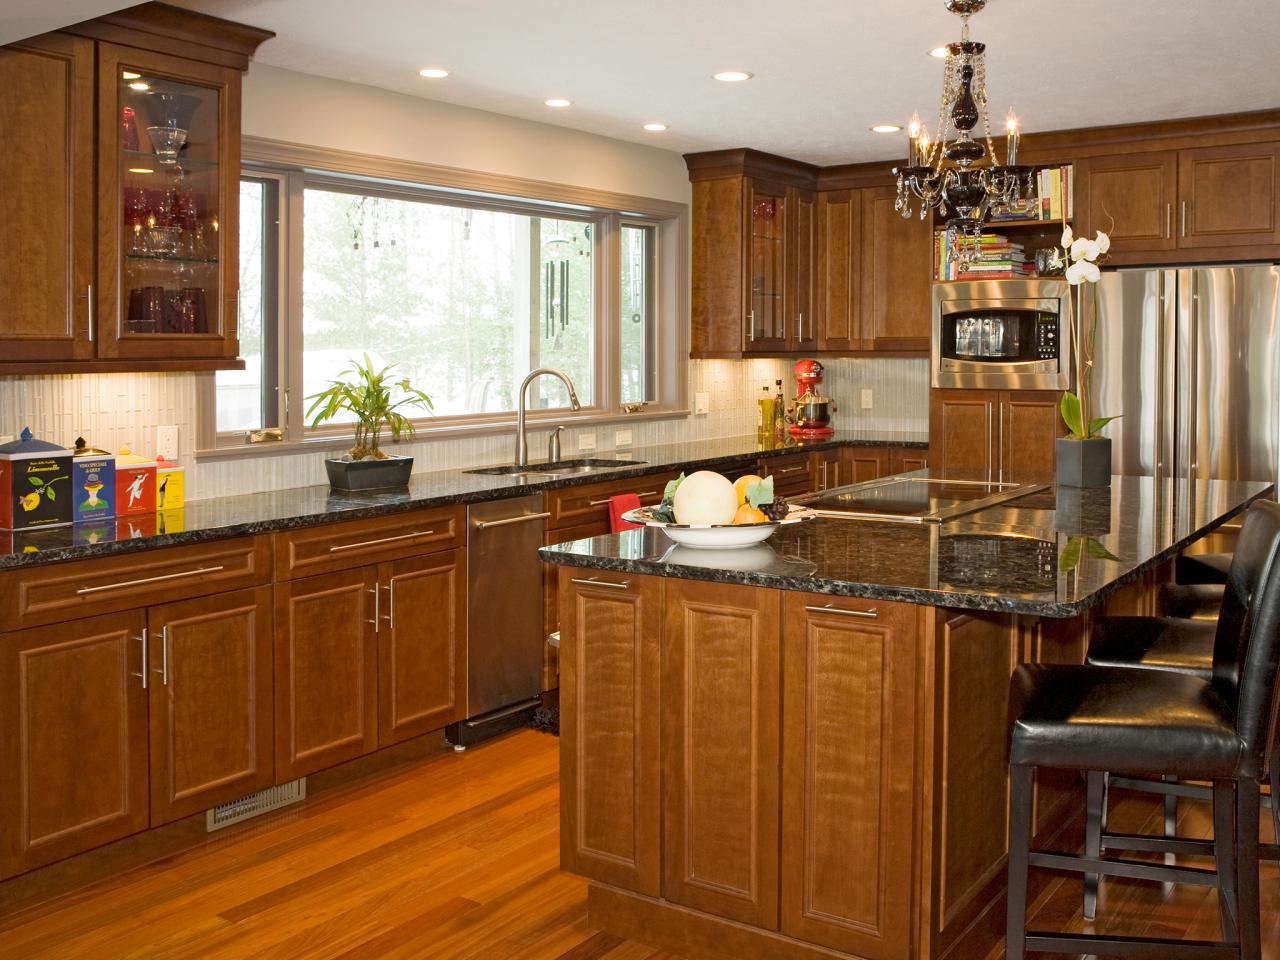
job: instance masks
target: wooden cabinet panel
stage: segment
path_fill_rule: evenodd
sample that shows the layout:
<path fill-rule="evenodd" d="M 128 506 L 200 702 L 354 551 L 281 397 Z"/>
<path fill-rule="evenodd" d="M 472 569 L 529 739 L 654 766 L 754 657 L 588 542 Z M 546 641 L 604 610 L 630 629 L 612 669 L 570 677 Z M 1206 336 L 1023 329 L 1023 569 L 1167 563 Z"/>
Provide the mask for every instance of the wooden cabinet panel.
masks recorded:
<path fill-rule="evenodd" d="M 158 826 L 271 786 L 273 775 L 273 719 L 271 587 L 262 587 L 156 607 L 148 611 L 149 637 L 151 826 Z"/>
<path fill-rule="evenodd" d="M 929 221 L 917 217 L 903 218 L 894 207 L 896 194 L 893 185 L 863 189 L 863 293 L 864 297 L 863 332 L 864 349 L 886 352 L 928 350 L 931 333 L 932 232 Z"/>
<path fill-rule="evenodd" d="M 663 580 L 602 572 L 595 578 L 607 585 L 586 584 L 590 571 L 560 568 L 559 579 L 562 608 L 561 849 L 561 869 L 650 896 L 659 896 L 661 884 L 660 707 L 659 702 Z"/>
<path fill-rule="evenodd" d="M 1004 482 L 1049 482 L 1053 480 L 1056 460 L 1055 439 L 1066 434 L 1059 413 L 1060 393 L 1049 391 L 1002 392 L 1000 408 L 999 458 L 1000 464 L 998 479 Z"/>
<path fill-rule="evenodd" d="M 445 726 L 462 719 L 466 692 L 466 585 L 465 552 L 458 550 L 383 564 L 378 571 L 378 589 L 382 591 L 378 625 L 379 745 L 386 746 Z"/>
<path fill-rule="evenodd" d="M 667 581 L 665 585 L 662 670 L 664 832 L 663 845 L 663 896 L 673 902 L 765 929 L 778 929 L 780 637 L 779 632 L 780 594 L 776 591 L 689 581 Z"/>
<path fill-rule="evenodd" d="M 783 738 L 781 930 L 788 935 L 872 960 L 910 957 L 912 875 L 901 866 L 912 861 L 913 847 L 914 746 L 917 657 L 922 607 L 790 593 L 783 599 Z"/>
<path fill-rule="evenodd" d="M 0 578 L 0 611 L 13 626 L 32 626 L 264 584 L 270 580 L 270 540 L 266 535 L 155 549 L 123 557 L 113 556 L 20 568 Z"/>
<path fill-rule="evenodd" d="M 876 479 L 889 474 L 889 449 L 880 447 L 851 447 L 844 450 L 846 483 L 858 483 Z"/>
<path fill-rule="evenodd" d="M 78 360 L 93 356 L 90 297 L 93 281 L 93 214 L 94 44 L 86 39 L 52 34 L 0 48 L 0 129 L 6 131 L 5 148 L 0 154 L 0 254 L 8 279 L 0 287 L 0 339 L 5 361 Z"/>
<path fill-rule="evenodd" d="M 815 350 L 818 340 L 818 318 L 816 314 L 815 275 L 817 236 L 815 195 L 813 191 L 793 188 L 787 191 L 793 213 L 791 234 L 788 239 L 787 315 L 790 346 L 793 350 Z"/>
<path fill-rule="evenodd" d="M 547 521 L 547 527 L 552 530 L 571 525 L 576 525 L 609 520 L 608 503 L 612 496 L 628 493 L 637 493 L 643 506 L 660 502 L 666 484 L 677 476 L 677 471 L 571 487 L 548 491 L 545 495 L 546 510 L 551 514 Z"/>
<path fill-rule="evenodd" d="M 889 472 L 895 474 L 927 468 L 928 463 L 927 450 L 915 448 L 891 448 Z"/>
<path fill-rule="evenodd" d="M 378 592 L 375 567 L 367 567 L 275 585 L 276 781 L 285 782 L 375 750 L 378 744 L 376 599 Z"/>
<path fill-rule="evenodd" d="M 559 603 L 559 568 L 555 565 L 543 563 L 543 586 L 544 636 L 548 637 L 560 628 Z M 610 524 L 606 518 L 581 524 L 547 530 L 543 544 L 550 545 L 610 534 Z M 544 646 L 543 673 L 543 690 L 548 691 L 559 687 L 559 652 L 547 642 Z"/>
<path fill-rule="evenodd" d="M 744 297 L 747 307 L 744 353 L 775 353 L 787 351 L 789 332 L 794 333 L 794 325 L 789 321 L 786 308 L 789 295 L 787 288 L 789 201 L 787 187 L 747 177 L 743 182 L 745 255 Z"/>
<path fill-rule="evenodd" d="M 759 462 L 759 475 L 763 477 L 774 477 L 775 496 L 786 497 L 811 492 L 814 482 L 812 462 L 808 454 L 790 454 L 783 456 L 764 458 Z"/>
<path fill-rule="evenodd" d="M 278 580 L 314 575 L 412 556 L 432 551 L 455 549 L 463 544 L 464 507 L 444 507 L 410 511 L 405 513 L 322 525 L 303 529 L 282 532 L 275 535 L 276 576 Z"/>
<path fill-rule="evenodd" d="M 131 611 L 0 635 L 0 844 L 0 874 L 11 876 L 141 831 L 148 826 L 147 694 L 142 677 L 145 620 L 141 611 Z"/>
<path fill-rule="evenodd" d="M 844 478 L 849 471 L 846 456 L 847 448 L 812 453 L 809 473 L 812 478 L 811 490 L 818 491 L 836 488 L 848 482 Z"/>
<path fill-rule="evenodd" d="M 744 344 L 748 310 L 743 281 L 744 270 L 746 215 L 743 210 L 746 199 L 742 178 L 734 177 L 695 181 L 692 185 L 691 353 L 696 356 L 740 355 Z"/>
<path fill-rule="evenodd" d="M 861 275 L 862 229 L 862 197 L 858 190 L 820 191 L 817 204 L 816 304 L 818 339 L 817 349 L 825 351 L 851 351 L 861 349 L 860 323 L 863 279 Z"/>
<path fill-rule="evenodd" d="M 929 463 L 939 476 L 988 480 L 996 470 L 996 431 L 998 427 L 1000 396 L 999 391 L 933 389 L 931 393 Z"/>
<path fill-rule="evenodd" d="M 1280 142 L 1218 146 L 1181 151 L 1178 158 L 1179 198 L 1179 247 L 1196 248 L 1241 246 L 1261 244 L 1280 244 Z"/>
<path fill-rule="evenodd" d="M 1100 230 L 1110 234 L 1112 252 L 1172 250 L 1177 246 L 1174 221 L 1177 198 L 1177 153 L 1172 150 L 1090 158 L 1078 164 L 1076 172 L 1079 233 L 1091 236 Z"/>

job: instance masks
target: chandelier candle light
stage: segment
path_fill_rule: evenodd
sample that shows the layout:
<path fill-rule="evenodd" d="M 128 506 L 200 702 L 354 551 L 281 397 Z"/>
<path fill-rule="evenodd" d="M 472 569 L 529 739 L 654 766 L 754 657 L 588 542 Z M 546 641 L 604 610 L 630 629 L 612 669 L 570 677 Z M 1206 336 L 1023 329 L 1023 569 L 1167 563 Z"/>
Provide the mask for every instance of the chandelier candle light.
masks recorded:
<path fill-rule="evenodd" d="M 987 0 L 946 0 L 946 8 L 962 18 L 961 40 L 947 44 L 943 90 L 936 137 L 932 137 L 915 115 L 908 126 L 909 138 L 907 164 L 894 170 L 897 180 L 896 208 L 905 219 L 913 214 L 913 201 L 919 201 L 919 216 L 923 220 L 932 208 L 945 216 L 949 210 L 955 215 L 948 221 L 948 247 L 963 268 L 981 252 L 982 223 L 992 210 L 1002 211 L 1027 199 L 1034 183 L 1033 169 L 1016 163 L 1020 136 L 1017 119 L 1010 110 L 1007 121 L 1006 163 L 999 162 L 990 130 L 985 72 L 985 44 L 970 40 L 969 17 L 985 7 Z M 980 140 L 972 132 L 982 123 Z"/>

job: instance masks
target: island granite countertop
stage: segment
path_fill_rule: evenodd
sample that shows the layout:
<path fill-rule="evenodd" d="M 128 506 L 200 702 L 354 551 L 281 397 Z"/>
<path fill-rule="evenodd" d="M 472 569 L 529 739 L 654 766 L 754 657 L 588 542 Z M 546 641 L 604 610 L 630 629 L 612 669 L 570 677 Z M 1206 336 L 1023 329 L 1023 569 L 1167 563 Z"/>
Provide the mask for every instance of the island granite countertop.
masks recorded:
<path fill-rule="evenodd" d="M 1111 487 L 1102 490 L 1046 489 L 939 524 L 820 518 L 779 528 L 767 542 L 734 550 L 705 550 L 676 545 L 659 529 L 647 528 L 542 548 L 543 560 L 567 566 L 957 608 L 1062 618 L 1080 614 L 1246 509 L 1253 500 L 1274 493 L 1274 484 L 1258 481 L 1180 480 L 1114 476 Z"/>
<path fill-rule="evenodd" d="M 134 518 L 143 535 L 122 537 L 115 532 L 115 522 L 69 525 L 17 532 L 0 530 L 0 569 L 207 541 L 403 512 L 420 508 L 496 500 L 565 487 L 644 476 L 678 467 L 689 469 L 720 469 L 750 458 L 762 458 L 856 446 L 928 448 L 928 435 L 917 432 L 854 431 L 841 433 L 828 440 L 764 448 L 754 436 L 725 438 L 623 448 L 598 454 L 605 458 L 644 461 L 637 465 L 580 475 L 541 478 L 489 476 L 466 472 L 472 468 L 415 474 L 406 489 L 359 494 L 334 492 L 324 485 L 188 502 L 173 530 L 161 528 L 155 516 Z"/>

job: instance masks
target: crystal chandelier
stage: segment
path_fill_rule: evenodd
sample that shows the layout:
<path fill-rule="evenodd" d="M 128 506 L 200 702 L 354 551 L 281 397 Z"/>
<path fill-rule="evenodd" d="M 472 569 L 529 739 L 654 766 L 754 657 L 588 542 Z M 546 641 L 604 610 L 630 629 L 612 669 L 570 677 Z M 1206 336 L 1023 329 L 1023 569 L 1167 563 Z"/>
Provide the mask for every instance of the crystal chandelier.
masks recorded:
<path fill-rule="evenodd" d="M 965 265 L 981 250 L 982 223 L 990 211 L 1002 212 L 1027 199 L 1035 179 L 1031 167 L 1017 165 L 1018 133 L 1016 118 L 1010 112 L 1005 164 L 999 164 L 991 134 L 987 105 L 984 44 L 970 40 L 969 17 L 985 7 L 987 0 L 944 0 L 948 10 L 959 15 L 962 22 L 961 39 L 946 46 L 944 83 L 936 136 L 932 138 L 916 116 L 910 121 L 907 165 L 893 170 L 897 177 L 896 208 L 904 218 L 910 218 L 914 201 L 919 201 L 919 216 L 923 220 L 932 208 L 943 217 L 953 213 L 947 224 L 949 247 Z M 972 131 L 982 122 L 981 139 L 976 139 Z"/>

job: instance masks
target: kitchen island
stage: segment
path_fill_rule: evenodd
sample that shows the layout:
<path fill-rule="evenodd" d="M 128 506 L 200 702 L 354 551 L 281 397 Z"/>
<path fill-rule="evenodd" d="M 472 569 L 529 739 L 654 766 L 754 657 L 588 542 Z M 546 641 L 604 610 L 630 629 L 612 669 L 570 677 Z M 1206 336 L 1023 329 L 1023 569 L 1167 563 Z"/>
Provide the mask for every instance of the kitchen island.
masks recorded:
<path fill-rule="evenodd" d="M 984 956 L 1001 936 L 1008 795 L 1005 749 L 1008 677 L 1020 662 L 1081 662 L 1091 619 L 1101 613 L 1151 613 L 1154 591 L 1175 555 L 1274 489 L 1267 483 L 1115 478 L 1109 490 L 1040 490 L 939 524 L 821 518 L 780 529 L 766 543 L 736 551 L 701 551 L 675 546 L 659 531 L 647 529 L 543 548 L 544 560 L 560 565 L 562 868 L 589 877 L 592 926 L 693 957 L 860 958 L 875 960 Z M 1076 778 L 1049 772 L 1038 783 L 1033 824 L 1042 840 L 1054 836 L 1081 808 Z"/>

